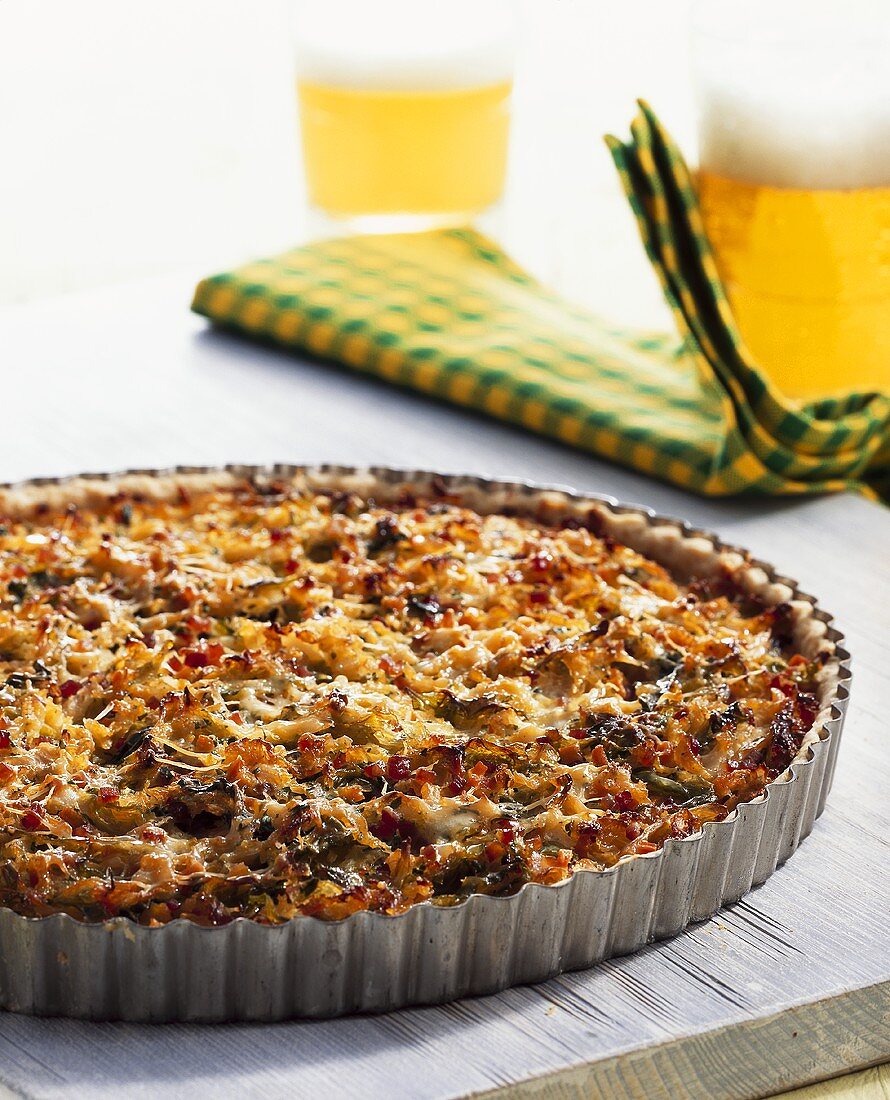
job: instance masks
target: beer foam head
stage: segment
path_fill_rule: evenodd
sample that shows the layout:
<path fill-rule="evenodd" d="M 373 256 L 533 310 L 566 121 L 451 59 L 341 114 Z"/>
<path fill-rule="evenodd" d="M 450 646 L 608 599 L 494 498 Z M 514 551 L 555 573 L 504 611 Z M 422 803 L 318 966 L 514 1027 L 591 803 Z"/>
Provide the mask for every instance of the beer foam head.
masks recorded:
<path fill-rule="evenodd" d="M 298 78 L 325 85 L 361 89 L 418 91 L 474 87 L 511 79 L 513 63 L 514 9 L 509 0 L 452 0 L 434 4 L 411 0 L 304 0 L 295 18 Z"/>
<path fill-rule="evenodd" d="M 890 21 L 886 0 L 750 0 L 744 5 L 710 2 L 700 4 L 695 20 L 695 64 L 699 111 L 700 160 L 702 167 L 719 174 L 756 183 L 812 189 L 839 189 L 890 185 Z"/>

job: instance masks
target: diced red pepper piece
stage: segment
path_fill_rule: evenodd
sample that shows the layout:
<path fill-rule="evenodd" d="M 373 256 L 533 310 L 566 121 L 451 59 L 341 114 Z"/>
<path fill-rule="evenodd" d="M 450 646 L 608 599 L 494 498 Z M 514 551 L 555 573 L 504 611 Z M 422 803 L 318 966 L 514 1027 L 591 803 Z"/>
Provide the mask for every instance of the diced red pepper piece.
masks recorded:
<path fill-rule="evenodd" d="M 68 679 L 61 684 L 59 689 L 62 699 L 67 699 L 78 693 L 84 685 L 83 682 L 72 679 Z"/>
<path fill-rule="evenodd" d="M 407 779 L 411 773 L 411 763 L 408 757 L 400 755 L 393 755 L 387 760 L 386 771 L 387 779 L 391 782 L 397 782 Z"/>

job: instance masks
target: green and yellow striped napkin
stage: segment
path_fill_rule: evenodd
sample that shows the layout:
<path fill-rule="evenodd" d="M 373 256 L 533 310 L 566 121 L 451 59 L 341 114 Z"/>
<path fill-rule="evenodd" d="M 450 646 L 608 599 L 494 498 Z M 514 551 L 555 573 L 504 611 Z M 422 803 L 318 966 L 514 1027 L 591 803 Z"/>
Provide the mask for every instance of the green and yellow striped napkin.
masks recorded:
<path fill-rule="evenodd" d="M 471 229 L 343 238 L 312 244 L 201 281 L 192 308 L 219 324 L 351 367 L 522 426 L 704 494 L 801 494 L 853 489 L 890 497 L 890 395 L 853 394 L 800 406 L 783 399 L 750 359 L 737 330 L 705 236 L 689 168 L 650 110 L 643 104 L 628 143 L 608 139 L 649 256 L 660 277 L 680 335 L 634 334 L 611 326 L 553 294 L 511 261 L 496 245 Z"/>

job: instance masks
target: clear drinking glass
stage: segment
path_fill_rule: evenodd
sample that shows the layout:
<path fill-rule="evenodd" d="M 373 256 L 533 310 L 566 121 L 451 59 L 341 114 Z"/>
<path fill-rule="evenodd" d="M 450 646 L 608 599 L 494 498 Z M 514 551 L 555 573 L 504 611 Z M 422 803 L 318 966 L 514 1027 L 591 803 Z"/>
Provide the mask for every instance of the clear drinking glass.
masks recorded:
<path fill-rule="evenodd" d="M 699 191 L 706 231 L 713 245 L 743 337 L 755 357 L 789 396 L 804 398 L 856 387 L 890 389 L 890 11 L 885 0 L 820 3 L 816 0 L 760 0 L 747 3 L 706 1 L 696 8 L 693 26 L 693 52 L 699 114 Z"/>
<path fill-rule="evenodd" d="M 295 11 L 297 93 L 304 163 L 310 202 L 330 216 L 366 231 L 422 228 L 465 221 L 495 203 L 502 193 L 506 170 L 513 63 L 513 15 L 509 0 L 454 0 L 436 4 L 410 0 L 300 0 Z"/>

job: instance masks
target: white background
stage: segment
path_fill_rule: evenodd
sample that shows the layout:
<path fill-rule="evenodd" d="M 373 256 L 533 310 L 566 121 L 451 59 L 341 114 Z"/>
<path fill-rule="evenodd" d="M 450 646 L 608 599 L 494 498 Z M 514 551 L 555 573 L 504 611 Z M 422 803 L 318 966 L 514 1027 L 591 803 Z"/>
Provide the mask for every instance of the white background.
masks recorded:
<path fill-rule="evenodd" d="M 121 0 L 1 0 L 0 5 L 0 304 L 175 271 L 201 274 L 295 244 L 307 232 L 295 124 L 289 0 L 155 0 L 150 5 Z M 647 97 L 687 150 L 694 132 L 687 45 L 689 0 L 520 0 L 521 32 L 507 201 L 492 228 L 517 257 L 557 288 L 616 320 L 665 323 L 661 298 L 601 138 L 606 131 L 625 133 L 637 96 Z"/>

